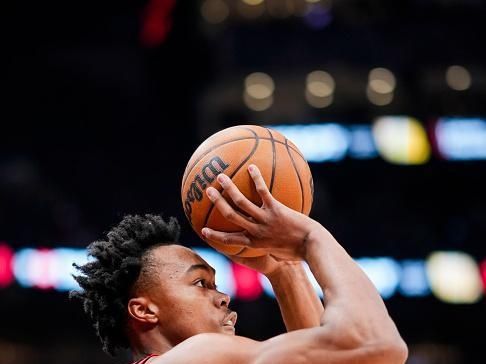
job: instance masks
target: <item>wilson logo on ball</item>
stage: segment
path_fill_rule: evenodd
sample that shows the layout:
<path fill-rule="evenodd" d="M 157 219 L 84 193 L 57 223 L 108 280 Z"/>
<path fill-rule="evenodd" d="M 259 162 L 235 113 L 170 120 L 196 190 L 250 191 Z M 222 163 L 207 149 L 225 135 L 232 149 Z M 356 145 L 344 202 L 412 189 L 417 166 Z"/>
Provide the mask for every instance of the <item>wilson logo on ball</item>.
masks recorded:
<path fill-rule="evenodd" d="M 199 173 L 196 174 L 188 189 L 184 203 L 184 211 L 188 219 L 192 223 L 191 217 L 192 211 L 192 204 L 196 201 L 201 201 L 203 197 L 203 192 L 215 179 L 219 174 L 224 172 L 230 165 L 224 162 L 219 156 L 214 156 L 216 157 L 211 158 L 207 163 L 203 165 Z"/>

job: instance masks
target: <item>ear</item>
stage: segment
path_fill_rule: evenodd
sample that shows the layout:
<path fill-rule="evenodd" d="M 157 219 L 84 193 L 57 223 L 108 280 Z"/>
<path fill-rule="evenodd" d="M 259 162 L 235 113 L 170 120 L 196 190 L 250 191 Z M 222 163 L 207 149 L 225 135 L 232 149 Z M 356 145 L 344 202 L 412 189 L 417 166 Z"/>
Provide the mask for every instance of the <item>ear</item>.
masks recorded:
<path fill-rule="evenodd" d="M 157 306 L 148 299 L 144 297 L 137 297 L 135 298 L 131 298 L 128 302 L 128 312 L 131 317 L 137 321 L 141 322 L 154 324 L 158 322 L 159 318 L 158 319 L 159 310 Z"/>

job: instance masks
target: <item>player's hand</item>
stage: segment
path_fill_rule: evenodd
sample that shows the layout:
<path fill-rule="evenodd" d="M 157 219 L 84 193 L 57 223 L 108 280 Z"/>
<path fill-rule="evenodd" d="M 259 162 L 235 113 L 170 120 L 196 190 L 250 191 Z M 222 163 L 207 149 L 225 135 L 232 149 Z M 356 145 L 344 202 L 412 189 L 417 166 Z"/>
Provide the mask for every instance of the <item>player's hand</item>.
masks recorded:
<path fill-rule="evenodd" d="M 215 188 L 209 186 L 206 191 L 209 198 L 224 217 L 228 220 L 244 229 L 242 232 L 227 233 L 213 230 L 206 227 L 202 229 L 202 235 L 208 239 L 226 245 L 232 245 L 266 249 L 275 259 L 290 260 L 301 260 L 305 257 L 306 240 L 312 230 L 320 228 L 319 223 L 305 215 L 289 208 L 275 199 L 269 191 L 258 168 L 250 164 L 248 170 L 254 182 L 256 189 L 262 200 L 262 207 L 257 206 L 250 201 L 242 194 L 229 177 L 223 174 L 218 175 L 217 179 L 235 206 L 245 214 L 235 210 Z"/>

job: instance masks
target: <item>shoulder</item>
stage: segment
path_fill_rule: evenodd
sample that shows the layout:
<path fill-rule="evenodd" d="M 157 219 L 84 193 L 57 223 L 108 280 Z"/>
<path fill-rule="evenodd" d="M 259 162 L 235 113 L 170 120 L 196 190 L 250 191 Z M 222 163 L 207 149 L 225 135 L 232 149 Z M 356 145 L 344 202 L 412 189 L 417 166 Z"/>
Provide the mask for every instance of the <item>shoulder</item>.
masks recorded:
<path fill-rule="evenodd" d="M 220 364 L 225 364 L 229 362 L 236 364 L 247 364 L 253 362 L 255 357 L 259 351 L 262 344 L 263 343 L 239 336 L 231 336 L 222 334 L 204 333 L 192 337 L 179 344 L 172 349 L 161 356 L 150 360 L 148 364 Z"/>
<path fill-rule="evenodd" d="M 222 334 L 208 333 L 196 335 L 184 341 L 160 357 L 151 360 L 146 364 L 225 364 L 229 363 L 236 364 L 300 363 L 322 363 L 322 356 L 316 361 L 309 360 L 314 356 L 313 353 L 320 343 L 314 339 L 313 329 L 299 330 L 277 336 L 262 342 L 256 341 L 240 336 L 231 336 Z"/>

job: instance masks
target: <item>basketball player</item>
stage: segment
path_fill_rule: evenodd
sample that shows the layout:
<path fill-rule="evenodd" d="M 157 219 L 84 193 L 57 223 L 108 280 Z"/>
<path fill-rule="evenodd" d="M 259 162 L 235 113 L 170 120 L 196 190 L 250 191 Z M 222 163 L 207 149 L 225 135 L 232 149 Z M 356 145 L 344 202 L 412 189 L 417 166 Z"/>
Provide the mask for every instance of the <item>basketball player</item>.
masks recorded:
<path fill-rule="evenodd" d="M 235 335 L 236 313 L 229 309 L 230 298 L 215 287 L 215 271 L 196 253 L 178 244 L 179 227 L 173 217 L 167 223 L 158 216 L 128 216 L 107 234 L 107 241 L 96 241 L 88 247 L 93 260 L 78 269 L 83 273 L 75 278 L 83 290 L 74 294 L 84 301 L 84 308 L 92 320 L 106 351 L 111 353 L 119 347 L 129 347 L 139 364 L 240 364 L 333 363 L 394 364 L 404 363 L 407 357 L 407 349 L 375 288 L 363 272 L 326 229 L 316 221 L 285 206 L 275 200 L 267 188 L 258 168 L 252 165 L 248 169 L 263 202 L 262 207 L 258 207 L 245 198 L 226 175 L 219 175 L 217 179 L 235 205 L 248 216 L 235 211 L 216 189 L 209 187 L 206 194 L 224 216 L 244 229 L 243 233 L 226 233 L 204 228 L 202 232 L 206 239 L 225 244 L 267 249 L 269 256 L 254 258 L 234 259 L 267 275 L 274 288 L 288 332 L 262 342 Z M 307 262 L 325 294 L 324 308 L 300 265 L 303 260 Z"/>

